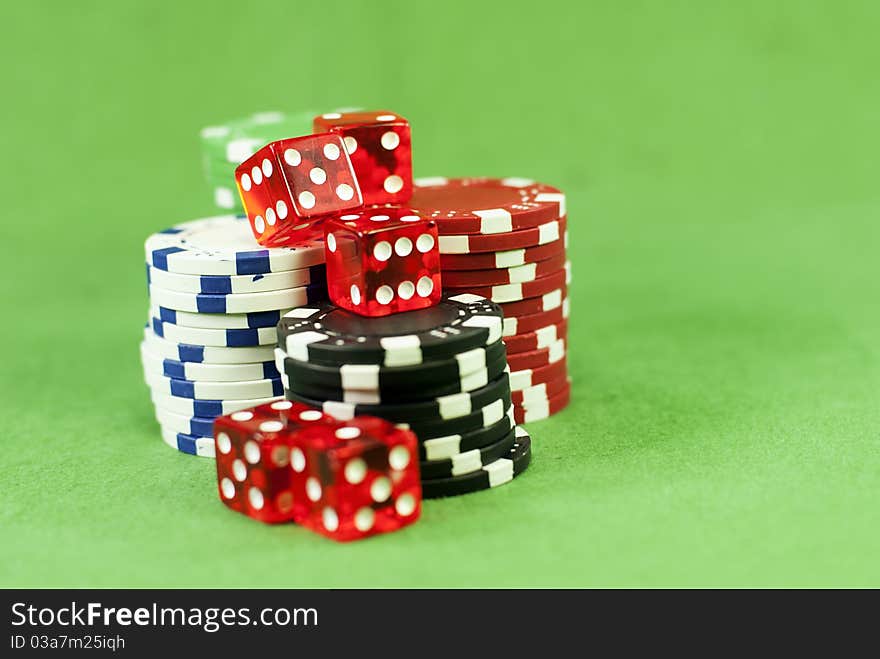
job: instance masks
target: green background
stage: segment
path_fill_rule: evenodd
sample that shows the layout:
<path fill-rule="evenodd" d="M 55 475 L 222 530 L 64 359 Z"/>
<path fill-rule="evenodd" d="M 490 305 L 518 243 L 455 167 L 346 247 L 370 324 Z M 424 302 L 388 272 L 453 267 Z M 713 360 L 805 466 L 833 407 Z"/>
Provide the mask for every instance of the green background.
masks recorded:
<path fill-rule="evenodd" d="M 666 2 L 416 3 L 213 2 L 207 3 L 55 2 L 5 3 L 0 20 L 3 88 L 0 181 L 3 191 L 2 455 L 0 585 L 318 586 L 880 585 L 880 361 L 877 253 L 880 221 L 877 44 L 879 9 L 876 2 Z M 422 521 L 402 533 L 339 546 L 294 526 L 266 527 L 226 510 L 216 498 L 212 461 L 175 453 L 161 442 L 140 373 L 138 343 L 147 309 L 142 244 L 148 233 L 209 213 L 210 195 L 202 184 L 197 135 L 200 127 L 265 109 L 331 108 L 343 104 L 398 110 L 414 124 L 417 175 L 520 175 L 555 184 L 568 192 L 573 272 L 570 351 L 575 401 L 564 414 L 532 426 L 536 461 L 523 478 L 497 491 L 426 504 Z"/>

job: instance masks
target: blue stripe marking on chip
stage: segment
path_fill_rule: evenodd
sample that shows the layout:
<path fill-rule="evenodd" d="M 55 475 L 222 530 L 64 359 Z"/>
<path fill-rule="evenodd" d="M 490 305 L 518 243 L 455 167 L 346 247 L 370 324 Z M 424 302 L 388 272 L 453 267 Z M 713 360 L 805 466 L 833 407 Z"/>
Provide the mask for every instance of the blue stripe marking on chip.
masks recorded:
<path fill-rule="evenodd" d="M 223 400 L 193 400 L 193 412 L 195 416 L 206 418 L 210 417 L 213 418 L 223 415 Z"/>
<path fill-rule="evenodd" d="M 227 300 L 225 295 L 217 295 L 195 294 L 196 306 L 199 313 L 216 313 L 223 314 L 227 313 Z M 327 287 L 325 282 L 317 282 L 306 287 L 307 302 L 322 301 L 326 300 L 327 296 Z"/>
<path fill-rule="evenodd" d="M 154 333 L 159 337 L 164 338 L 162 322 L 154 317 L 151 322 Z"/>
<path fill-rule="evenodd" d="M 213 437 L 199 437 L 184 433 L 175 433 L 175 437 L 177 442 L 177 448 L 182 452 L 193 455 L 206 457 L 214 455 L 214 446 Z"/>
<path fill-rule="evenodd" d="M 182 433 L 176 433 L 177 444 L 177 448 L 182 452 L 193 455 L 197 455 L 196 438 Z"/>
<path fill-rule="evenodd" d="M 170 388 L 170 392 L 172 395 L 186 398 L 196 398 L 194 388 L 195 383 L 191 381 L 174 379 L 169 379 Z"/>
<path fill-rule="evenodd" d="M 226 332 L 226 345 L 229 347 L 239 347 L 256 346 L 259 342 L 259 334 L 257 329 L 228 329 Z"/>
<path fill-rule="evenodd" d="M 200 277 L 200 292 L 204 294 L 216 294 L 223 295 L 232 293 L 232 281 L 230 276 L 214 275 L 204 275 Z"/>
<path fill-rule="evenodd" d="M 198 345 L 178 343 L 178 354 L 180 358 L 180 361 L 200 363 L 204 361 L 204 355 L 205 347 Z"/>
<path fill-rule="evenodd" d="M 167 256 L 179 252 L 186 251 L 179 247 L 168 247 L 152 251 L 151 260 L 153 266 L 163 270 L 168 270 Z M 161 233 L 179 233 L 179 230 L 168 230 Z"/>
<path fill-rule="evenodd" d="M 177 320 L 176 311 L 163 307 L 159 307 L 159 314 L 161 321 L 166 322 L 173 324 L 177 324 Z"/>
<path fill-rule="evenodd" d="M 280 377 L 280 374 L 275 363 L 273 362 L 265 362 L 263 365 L 263 379 L 275 379 Z"/>
<path fill-rule="evenodd" d="M 279 396 L 283 395 L 284 391 L 282 383 L 280 379 L 276 380 L 272 380 L 273 384 L 273 396 Z"/>
<path fill-rule="evenodd" d="M 253 251 L 236 254 L 236 272 L 239 274 L 261 274 L 271 272 L 269 254 L 268 250 L 256 250 Z"/>
<path fill-rule="evenodd" d="M 247 314 L 248 327 L 253 328 L 270 327 L 275 325 L 279 322 L 282 315 L 280 311 L 267 311 L 263 312 L 256 312 Z"/>
<path fill-rule="evenodd" d="M 179 361 L 164 359 L 163 362 L 163 374 L 168 377 L 179 379 L 186 379 L 186 375 L 184 363 Z"/>
<path fill-rule="evenodd" d="M 213 418 L 199 417 L 192 417 L 189 419 L 190 425 L 190 434 L 196 437 L 213 438 Z"/>
<path fill-rule="evenodd" d="M 226 314 L 226 301 L 225 296 L 207 296 L 200 294 L 196 294 L 196 302 L 198 313 L 215 313 Z"/>

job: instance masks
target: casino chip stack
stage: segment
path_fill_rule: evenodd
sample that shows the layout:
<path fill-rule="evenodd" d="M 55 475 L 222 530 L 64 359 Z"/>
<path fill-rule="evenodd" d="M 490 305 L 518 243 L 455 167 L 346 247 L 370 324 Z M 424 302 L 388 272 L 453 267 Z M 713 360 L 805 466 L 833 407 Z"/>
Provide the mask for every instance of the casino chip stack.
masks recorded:
<path fill-rule="evenodd" d="M 234 184 L 234 169 L 266 143 L 293 136 L 312 134 L 312 120 L 316 113 L 308 112 L 289 114 L 278 112 L 263 112 L 223 124 L 204 128 L 201 132 L 202 156 L 205 177 L 213 195 L 215 205 L 222 210 L 243 213 L 242 205 Z"/>
<path fill-rule="evenodd" d="M 264 249 L 255 244 L 246 218 L 223 216 L 188 222 L 148 237 L 145 246 L 151 310 L 140 349 L 145 376 L 165 442 L 186 453 L 214 456 L 213 418 L 276 399 L 284 393 L 274 359 L 277 322 L 291 308 L 327 300 L 323 242 L 304 243 L 300 246 Z"/>
<path fill-rule="evenodd" d="M 523 179 L 456 179 L 435 178 L 417 180 L 410 206 L 438 223 L 443 289 L 447 294 L 470 293 L 486 297 L 499 304 L 504 313 L 503 337 L 506 344 L 515 421 L 522 424 L 543 419 L 563 409 L 570 400 L 570 382 L 566 365 L 568 304 L 567 287 L 570 281 L 570 264 L 567 259 L 567 245 L 565 197 L 557 188 Z"/>
<path fill-rule="evenodd" d="M 288 399 L 305 403 L 343 420 L 362 414 L 378 416 L 410 427 L 419 438 L 424 497 L 450 496 L 491 488 L 511 481 L 530 464 L 531 439 L 515 422 L 505 346 L 502 340 L 502 312 L 498 305 L 474 294 L 447 295 L 434 307 L 377 318 L 357 316 L 328 303 L 302 306 L 284 315 L 278 325 L 276 360 Z"/>

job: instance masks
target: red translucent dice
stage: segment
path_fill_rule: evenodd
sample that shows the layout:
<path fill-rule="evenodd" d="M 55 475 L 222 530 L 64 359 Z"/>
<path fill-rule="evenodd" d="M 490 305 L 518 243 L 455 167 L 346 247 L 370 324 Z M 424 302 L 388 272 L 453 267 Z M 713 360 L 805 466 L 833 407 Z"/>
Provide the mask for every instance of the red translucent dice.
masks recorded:
<path fill-rule="evenodd" d="M 292 521 L 300 514 L 307 513 L 308 501 L 304 496 L 296 496 L 290 464 L 291 441 L 295 433 L 311 427 L 319 426 L 331 428 L 338 424 L 334 419 L 303 404 L 286 401 L 277 401 L 217 418 L 214 423 L 216 463 L 220 498 L 228 507 L 261 521 L 269 523 Z"/>
<path fill-rule="evenodd" d="M 296 490 L 304 492 L 309 505 L 307 513 L 297 516 L 298 523 L 316 532 L 339 541 L 348 541 L 380 533 L 395 531 L 418 520 L 421 509 L 421 489 L 416 438 L 411 431 L 396 428 L 393 424 L 375 417 L 357 417 L 334 427 L 315 427 L 294 436 L 291 460 Z"/>
<path fill-rule="evenodd" d="M 421 489 L 416 435 L 379 418 L 365 416 L 342 422 L 308 406 L 288 401 L 277 401 L 216 418 L 214 426 L 218 488 L 221 500 L 232 509 L 265 523 L 294 522 L 339 541 L 346 541 L 399 529 L 417 520 L 421 510 Z"/>
<path fill-rule="evenodd" d="M 235 169 L 236 184 L 255 237 L 259 243 L 268 246 L 311 239 L 320 235 L 320 218 L 328 214 L 360 207 L 363 202 L 358 182 L 341 136 L 327 133 L 276 141 L 265 146 Z"/>
<path fill-rule="evenodd" d="M 405 204 L 412 195 L 412 155 L 410 126 L 406 119 L 389 111 L 355 111 L 328 113 L 314 118 L 314 130 L 321 133 L 330 132 L 342 136 L 359 182 L 365 204 Z"/>
<path fill-rule="evenodd" d="M 442 294 L 439 251 L 436 222 L 425 219 L 410 209 L 381 207 L 333 217 L 325 223 L 327 280 L 330 299 L 338 306 L 361 315 L 375 317 L 433 306 L 439 302 Z"/>

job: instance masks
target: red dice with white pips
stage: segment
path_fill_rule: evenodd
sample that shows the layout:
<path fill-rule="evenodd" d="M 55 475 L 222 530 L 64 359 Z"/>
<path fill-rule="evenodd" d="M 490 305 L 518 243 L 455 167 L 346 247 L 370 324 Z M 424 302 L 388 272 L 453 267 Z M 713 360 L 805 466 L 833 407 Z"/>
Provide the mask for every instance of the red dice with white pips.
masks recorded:
<path fill-rule="evenodd" d="M 236 184 L 256 241 L 265 246 L 277 246 L 315 238 L 321 234 L 320 221 L 325 215 L 360 207 L 363 201 L 355 173 L 341 137 L 326 133 L 277 141 L 267 144 L 235 169 Z"/>
<path fill-rule="evenodd" d="M 331 417 L 306 405 L 281 400 L 219 417 L 214 422 L 215 451 L 219 493 L 221 501 L 232 509 L 263 522 L 270 523 L 293 521 L 297 516 L 297 508 L 304 514 L 309 504 L 304 494 L 295 491 L 290 464 L 291 438 L 297 432 L 316 426 L 333 427 L 337 422 Z"/>
<path fill-rule="evenodd" d="M 358 111 L 328 113 L 315 117 L 313 124 L 316 133 L 332 132 L 342 137 L 359 181 L 365 204 L 405 204 L 413 194 L 411 131 L 408 121 L 396 113 L 384 110 L 374 111 Z"/>
<path fill-rule="evenodd" d="M 303 491 L 310 505 L 307 514 L 298 514 L 296 521 L 307 528 L 338 541 L 350 541 L 381 533 L 392 532 L 415 522 L 421 513 L 421 487 L 416 436 L 410 431 L 398 428 L 386 421 L 375 417 L 362 416 L 340 423 L 335 427 L 314 427 L 294 436 L 291 454 L 291 468 L 294 473 L 295 491 Z"/>
<path fill-rule="evenodd" d="M 328 219 L 325 225 L 325 251 L 329 297 L 337 306 L 361 315 L 375 317 L 430 307 L 438 303 L 442 293 L 439 248 L 436 222 L 424 218 L 410 209 L 398 207 L 375 207 L 369 210 L 338 215 Z"/>
<path fill-rule="evenodd" d="M 232 509 L 265 523 L 294 522 L 337 541 L 348 541 L 400 529 L 416 521 L 421 512 L 421 487 L 416 436 L 412 432 L 375 417 L 363 416 L 346 421 L 339 421 L 307 405 L 281 400 L 218 417 L 214 423 L 218 488 L 221 501 Z"/>

